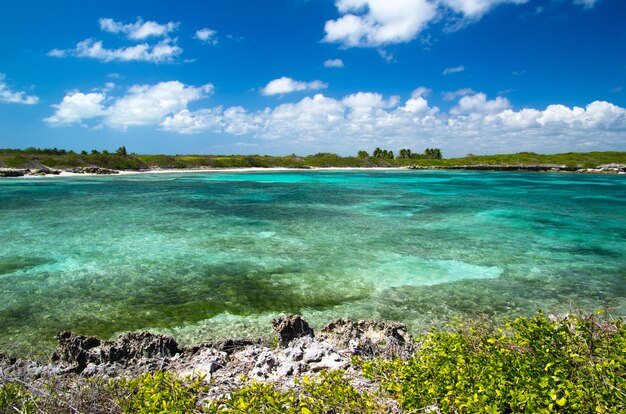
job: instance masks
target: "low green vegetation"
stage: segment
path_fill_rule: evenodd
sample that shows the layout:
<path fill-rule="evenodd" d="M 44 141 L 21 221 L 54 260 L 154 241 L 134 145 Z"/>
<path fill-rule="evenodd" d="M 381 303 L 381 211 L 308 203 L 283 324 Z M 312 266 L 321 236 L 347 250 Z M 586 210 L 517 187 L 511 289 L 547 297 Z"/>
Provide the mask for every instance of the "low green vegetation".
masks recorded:
<path fill-rule="evenodd" d="M 396 156 L 392 150 L 375 148 L 371 154 L 364 150 L 359 150 L 356 156 L 342 156 L 332 153 L 321 153 L 305 156 L 292 155 L 284 156 L 252 155 L 171 155 L 157 154 L 151 155 L 128 153 L 126 147 L 122 146 L 113 152 L 94 150 L 77 152 L 54 148 L 0 149 L 0 167 L 17 168 L 61 168 L 96 167 L 123 170 L 145 170 L 153 168 L 187 169 L 192 168 L 258 168 L 281 167 L 285 168 L 334 167 L 402 167 L 414 165 L 425 166 L 494 165 L 510 164 L 514 165 L 543 164 L 565 165 L 569 167 L 589 168 L 608 163 L 626 163 L 626 152 L 597 152 L 583 153 L 541 154 L 526 152 L 512 154 L 484 155 L 480 156 L 469 154 L 465 157 L 444 159 L 441 150 L 437 148 L 428 148 L 420 153 L 407 148 L 399 149 Z"/>
<path fill-rule="evenodd" d="M 294 388 L 286 390 L 280 390 L 275 385 L 255 381 L 251 382 L 227 396 L 221 398 L 208 404 L 207 413 L 287 413 L 291 414 L 332 413 L 377 413 L 386 411 L 385 406 L 376 395 L 360 391 L 353 387 L 344 376 L 344 371 L 337 370 L 330 372 L 322 372 L 318 378 L 312 378 L 306 377 L 300 381 L 296 379 Z"/>
<path fill-rule="evenodd" d="M 192 413 L 198 411 L 200 396 L 210 389 L 203 376 L 192 378 L 181 379 L 174 374 L 167 372 L 160 372 L 152 374 L 147 374 L 135 379 L 115 381 L 113 385 L 118 391 L 117 401 L 121 409 L 125 413 L 149 414 L 166 413 Z"/>
<path fill-rule="evenodd" d="M 533 318 L 519 318 L 502 326 L 494 326 L 488 323 L 453 323 L 448 330 L 433 332 L 422 337 L 420 350 L 407 361 L 354 361 L 361 366 L 366 377 L 374 379 L 409 412 L 420 411 L 435 406 L 445 413 L 534 413 L 543 412 L 586 413 L 622 413 L 626 411 L 626 330 L 620 321 L 601 320 L 594 316 L 586 317 L 569 316 L 561 320 L 554 320 L 541 313 Z"/>
<path fill-rule="evenodd" d="M 577 153 L 576 152 L 556 154 L 538 154 L 531 152 L 523 152 L 514 154 L 478 155 L 469 154 L 465 157 L 461 158 L 437 159 L 421 159 L 416 161 L 415 165 L 432 166 L 482 165 L 515 165 L 546 164 L 564 165 L 570 167 L 592 168 L 603 164 L 616 163 L 626 164 L 626 152 L 599 152 Z"/>
<path fill-rule="evenodd" d="M 31 384 L 20 382 L 0 383 L 0 413 L 18 412 L 25 413 L 72 412 L 159 413 L 367 413 L 390 412 L 399 407 L 408 413 L 427 412 L 458 413 L 626 413 L 626 329 L 622 321 L 599 315 L 552 317 L 540 313 L 533 317 L 523 317 L 497 325 L 489 321 L 469 322 L 456 321 L 445 328 L 418 337 L 419 348 L 409 360 L 353 359 L 354 368 L 380 388 L 378 392 L 362 389 L 341 370 L 327 372 L 297 380 L 289 387 L 243 379 L 240 387 L 227 394 L 207 399 L 211 384 L 202 376 L 182 378 L 168 372 L 147 374 L 134 379 L 105 380 L 97 378 L 69 380 L 65 378 Z"/>
<path fill-rule="evenodd" d="M 16 382 L 8 382 L 8 383 L 0 385 L 0 413 L 7 413 L 11 412 L 24 413 L 33 413 L 37 412 L 37 398 L 31 395 L 23 384 Z"/>

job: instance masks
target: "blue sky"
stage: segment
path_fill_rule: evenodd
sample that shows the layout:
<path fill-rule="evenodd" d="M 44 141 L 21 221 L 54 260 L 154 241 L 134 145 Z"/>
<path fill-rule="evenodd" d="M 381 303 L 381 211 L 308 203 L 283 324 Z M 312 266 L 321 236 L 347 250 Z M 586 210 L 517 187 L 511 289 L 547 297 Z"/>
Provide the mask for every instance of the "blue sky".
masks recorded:
<path fill-rule="evenodd" d="M 563 151 L 626 150 L 626 3 L 621 0 L 372 0 L 176 1 L 24 1 L 4 3 L 0 21 L 0 147 L 62 147 L 70 149 L 114 149 L 121 145 L 137 153 L 305 154 L 327 151 L 350 154 L 380 146 L 392 149 L 438 147 L 450 156 L 525 151 L 550 153 Z"/>

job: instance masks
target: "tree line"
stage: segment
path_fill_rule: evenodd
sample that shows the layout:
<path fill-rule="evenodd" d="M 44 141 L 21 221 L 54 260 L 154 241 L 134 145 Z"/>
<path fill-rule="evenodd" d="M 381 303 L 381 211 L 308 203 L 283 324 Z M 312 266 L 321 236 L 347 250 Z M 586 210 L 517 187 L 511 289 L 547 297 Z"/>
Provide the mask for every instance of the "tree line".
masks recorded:
<path fill-rule="evenodd" d="M 388 159 L 443 159 L 442 151 L 437 148 L 426 148 L 423 153 L 413 153 L 410 149 L 404 148 L 399 150 L 397 158 L 392 150 L 382 149 L 378 147 L 372 152 L 371 157 L 375 158 Z M 357 156 L 359 158 L 369 158 L 370 154 L 364 150 L 359 150 Z"/>
<path fill-rule="evenodd" d="M 7 151 L 12 152 L 21 152 L 30 154 L 47 155 L 73 155 L 77 154 L 75 151 L 56 148 L 40 148 L 31 146 L 23 150 L 13 149 L 7 149 Z M 112 155 L 127 156 L 128 154 L 125 146 L 120 146 L 116 151 L 112 153 L 106 150 L 100 151 L 93 149 L 89 152 L 85 150 L 80 151 L 80 155 L 86 155 L 90 154 L 95 155 Z"/>

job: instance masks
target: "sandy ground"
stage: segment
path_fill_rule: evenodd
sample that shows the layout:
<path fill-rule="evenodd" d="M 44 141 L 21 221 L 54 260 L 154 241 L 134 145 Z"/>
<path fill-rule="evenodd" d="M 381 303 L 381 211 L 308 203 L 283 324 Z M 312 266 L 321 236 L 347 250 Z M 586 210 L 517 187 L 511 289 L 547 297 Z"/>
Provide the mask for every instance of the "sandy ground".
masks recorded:
<path fill-rule="evenodd" d="M 249 167 L 245 168 L 230 168 L 184 169 L 159 169 L 138 171 L 128 170 L 118 170 L 119 174 L 113 174 L 110 176 L 147 174 L 160 174 L 183 173 L 204 173 L 227 172 L 272 172 L 295 171 L 299 172 L 333 170 L 362 170 L 366 171 L 370 170 L 405 170 L 405 167 L 313 167 L 308 169 L 298 168 L 268 167 L 269 168 L 259 167 Z M 100 176 L 106 176 L 101 174 L 81 173 L 75 173 L 64 171 L 57 175 L 33 176 L 25 176 L 19 178 L 62 177 Z"/>

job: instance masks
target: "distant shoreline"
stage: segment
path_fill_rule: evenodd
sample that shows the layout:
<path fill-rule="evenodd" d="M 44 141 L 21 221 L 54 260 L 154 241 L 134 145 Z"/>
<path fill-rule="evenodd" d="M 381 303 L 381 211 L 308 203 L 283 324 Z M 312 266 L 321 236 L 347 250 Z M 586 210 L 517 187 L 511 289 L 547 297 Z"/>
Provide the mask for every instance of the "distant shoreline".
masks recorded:
<path fill-rule="evenodd" d="M 86 168 L 79 172 L 75 169 L 26 169 L 0 168 L 0 178 L 7 178 L 66 177 L 96 176 L 109 175 L 163 174 L 176 173 L 240 172 L 267 172 L 296 171 L 326 171 L 330 170 L 349 171 L 353 170 L 364 171 L 389 170 L 420 170 L 431 171 L 438 170 L 483 171 L 530 172 L 571 173 L 600 174 L 626 175 L 626 164 L 615 164 L 603 164 L 595 168 L 587 168 L 569 167 L 562 165 L 530 164 L 513 165 L 509 164 L 497 164 L 433 166 L 422 166 L 418 165 L 404 166 L 374 167 L 253 167 L 236 167 L 218 168 L 214 167 L 200 168 L 157 168 L 145 170 L 121 170 L 92 167 Z"/>

